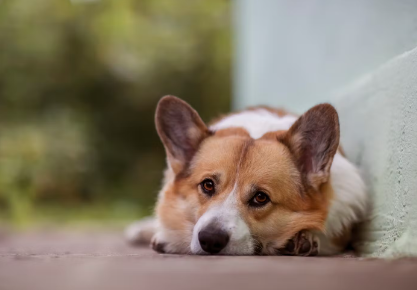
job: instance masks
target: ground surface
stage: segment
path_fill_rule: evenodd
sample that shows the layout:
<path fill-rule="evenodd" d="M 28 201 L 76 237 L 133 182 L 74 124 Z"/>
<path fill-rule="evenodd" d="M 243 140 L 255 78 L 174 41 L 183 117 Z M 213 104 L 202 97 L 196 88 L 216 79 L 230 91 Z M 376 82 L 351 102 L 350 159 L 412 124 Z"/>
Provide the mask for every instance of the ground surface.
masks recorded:
<path fill-rule="evenodd" d="M 208 257 L 165 255 L 159 255 L 146 248 L 129 247 L 123 240 L 121 233 L 83 232 L 64 232 L 38 231 L 34 233 L 16 234 L 4 233 L 0 235 L 0 288 L 9 290 L 20 289 L 42 290 L 51 289 L 104 289 L 194 289 L 318 289 L 322 290 L 331 289 L 417 289 L 417 260 L 399 260 L 395 261 L 375 260 L 366 260 L 349 257 L 325 258 L 275 257 L 228 257 L 212 256 Z"/>

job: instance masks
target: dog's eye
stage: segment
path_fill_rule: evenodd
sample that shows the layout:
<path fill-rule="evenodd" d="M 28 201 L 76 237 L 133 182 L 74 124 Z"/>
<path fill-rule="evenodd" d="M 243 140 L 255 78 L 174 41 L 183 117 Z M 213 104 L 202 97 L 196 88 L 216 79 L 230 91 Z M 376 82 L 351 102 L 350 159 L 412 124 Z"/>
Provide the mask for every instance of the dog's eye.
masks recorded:
<path fill-rule="evenodd" d="M 205 194 L 212 195 L 214 194 L 215 190 L 215 186 L 214 182 L 210 179 L 205 179 L 200 185 L 202 190 Z"/>
<path fill-rule="evenodd" d="M 269 196 L 265 193 L 260 191 L 258 192 L 257 192 L 249 202 L 249 205 L 255 207 L 259 207 L 264 205 L 268 203 L 270 200 Z"/>

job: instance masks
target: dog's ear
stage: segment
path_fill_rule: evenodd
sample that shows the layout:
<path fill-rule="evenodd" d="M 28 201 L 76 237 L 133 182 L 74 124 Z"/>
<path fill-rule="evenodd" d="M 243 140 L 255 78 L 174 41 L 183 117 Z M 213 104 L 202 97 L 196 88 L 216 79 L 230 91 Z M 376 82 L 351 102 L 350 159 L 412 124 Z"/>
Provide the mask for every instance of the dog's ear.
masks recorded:
<path fill-rule="evenodd" d="M 318 190 L 319 186 L 329 180 L 330 170 L 334 156 L 338 150 L 340 132 L 338 114 L 334 107 L 329 104 L 321 104 L 312 108 L 302 115 L 280 139 L 290 150 L 294 157 L 298 167 L 302 175 L 304 183 Z"/>
<path fill-rule="evenodd" d="M 159 101 L 156 112 L 155 120 L 157 131 L 165 147 L 169 164 L 175 174 L 178 174 L 187 167 L 188 164 L 198 149 L 199 146 L 204 139 L 210 135 L 208 128 L 206 126 L 196 111 L 188 104 L 180 99 L 173 96 L 165 96 Z"/>

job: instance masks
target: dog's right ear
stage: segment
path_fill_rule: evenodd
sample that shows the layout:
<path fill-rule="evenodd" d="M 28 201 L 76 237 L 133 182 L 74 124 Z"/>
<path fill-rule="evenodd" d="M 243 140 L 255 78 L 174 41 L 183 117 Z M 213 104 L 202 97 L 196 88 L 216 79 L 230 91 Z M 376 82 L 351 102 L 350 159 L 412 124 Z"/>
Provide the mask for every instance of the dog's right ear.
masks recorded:
<path fill-rule="evenodd" d="M 188 104 L 182 100 L 173 96 L 164 96 L 159 102 L 157 108 L 155 117 L 156 129 L 165 147 L 169 164 L 176 175 L 185 169 L 198 149 L 203 140 L 210 135 L 210 132 L 196 111 Z"/>
<path fill-rule="evenodd" d="M 280 138 L 280 141 L 287 145 L 293 155 L 305 182 L 310 186 L 317 190 L 320 185 L 328 181 L 330 177 L 330 169 L 335 155 L 339 146 L 340 130 L 338 114 L 334 107 L 329 104 L 321 104 L 312 108 L 302 115 L 291 127 L 284 136 Z"/>

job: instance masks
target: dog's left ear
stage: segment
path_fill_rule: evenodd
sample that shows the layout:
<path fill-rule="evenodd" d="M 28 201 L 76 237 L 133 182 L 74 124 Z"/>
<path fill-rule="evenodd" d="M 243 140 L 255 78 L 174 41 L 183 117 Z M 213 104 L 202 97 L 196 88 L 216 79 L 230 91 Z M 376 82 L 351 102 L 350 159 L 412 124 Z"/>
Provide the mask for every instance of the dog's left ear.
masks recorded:
<path fill-rule="evenodd" d="M 334 107 L 329 104 L 321 104 L 312 108 L 302 115 L 280 139 L 290 150 L 294 157 L 298 167 L 302 175 L 304 183 L 318 190 L 319 186 L 329 180 L 330 170 L 334 156 L 338 150 L 340 132 L 338 114 Z"/>
<path fill-rule="evenodd" d="M 169 164 L 176 175 L 185 169 L 197 151 L 202 141 L 211 134 L 196 111 L 188 104 L 184 101 L 174 96 L 165 96 L 159 101 L 156 112 L 155 119 L 157 131 L 165 147 L 167 154 Z"/>

